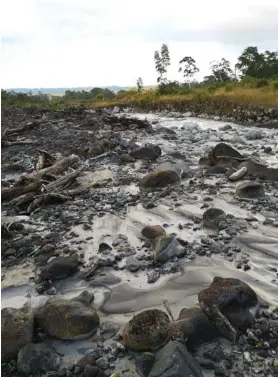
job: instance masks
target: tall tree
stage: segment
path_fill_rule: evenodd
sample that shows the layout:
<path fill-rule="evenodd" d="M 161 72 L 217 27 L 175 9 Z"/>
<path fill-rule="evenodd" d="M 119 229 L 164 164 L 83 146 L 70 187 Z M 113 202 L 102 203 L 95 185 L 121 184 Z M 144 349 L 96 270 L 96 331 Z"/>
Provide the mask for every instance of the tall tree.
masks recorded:
<path fill-rule="evenodd" d="M 214 61 L 209 64 L 211 64 L 210 66 L 212 71 L 212 75 L 214 76 L 216 81 L 222 81 L 220 82 L 230 81 L 235 78 L 232 70 L 230 66 L 230 62 L 224 58 L 223 58 L 219 61 Z"/>
<path fill-rule="evenodd" d="M 249 76 L 257 78 L 270 78 L 278 75 L 278 51 L 265 51 L 264 53 L 260 53 L 257 47 L 253 46 L 250 46 L 246 48 L 238 58 L 238 62 L 235 66 L 242 72 L 242 76 Z"/>
<path fill-rule="evenodd" d="M 168 46 L 165 44 L 163 44 L 159 53 L 159 51 L 155 51 L 154 57 L 155 63 L 155 68 L 158 74 L 157 82 L 159 83 L 163 81 L 167 81 L 167 69 L 170 64 L 170 58 Z"/>
<path fill-rule="evenodd" d="M 143 81 L 141 77 L 140 76 L 137 80 L 137 88 L 138 92 L 142 91 L 143 87 Z"/>
<path fill-rule="evenodd" d="M 198 72 L 199 72 L 199 68 L 196 66 L 196 62 L 192 57 L 188 56 L 187 56 L 182 59 L 181 59 L 179 63 L 180 65 L 179 72 L 183 72 L 183 75 L 186 80 L 189 81 L 189 85 L 190 87 L 190 82 L 189 80 Z"/>

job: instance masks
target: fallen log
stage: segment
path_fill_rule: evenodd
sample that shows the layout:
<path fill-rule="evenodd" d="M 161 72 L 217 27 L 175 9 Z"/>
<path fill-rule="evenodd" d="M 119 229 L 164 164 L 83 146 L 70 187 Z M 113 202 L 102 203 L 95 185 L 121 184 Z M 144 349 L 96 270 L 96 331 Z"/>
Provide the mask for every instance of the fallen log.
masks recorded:
<path fill-rule="evenodd" d="M 36 192 L 28 192 L 28 193 L 21 195 L 18 197 L 17 197 L 10 201 L 10 204 L 15 207 L 19 207 L 23 205 L 23 204 L 27 204 L 31 202 L 37 194 Z"/>
<path fill-rule="evenodd" d="M 42 178 L 44 174 L 58 175 L 62 173 L 70 167 L 76 164 L 80 160 L 78 156 L 73 154 L 71 156 L 63 158 L 64 159 L 59 160 L 53 165 L 49 167 L 40 170 L 36 170 L 31 173 L 30 173 L 25 177 L 29 180 L 38 180 Z"/>
<path fill-rule="evenodd" d="M 84 165 L 78 169 L 62 177 L 57 179 L 57 180 L 50 183 L 44 186 L 44 191 L 47 192 L 58 192 L 63 189 L 74 181 L 77 176 L 87 167 Z"/>
<path fill-rule="evenodd" d="M 46 204 L 60 202 L 66 201 L 71 199 L 71 197 L 63 195 L 64 194 L 54 193 L 46 193 L 48 194 L 43 194 L 35 197 L 35 198 L 32 203 L 28 206 L 27 212 L 30 213 L 43 204 Z"/>
<path fill-rule="evenodd" d="M 28 140 L 17 140 L 13 141 L 3 140 L 1 142 L 1 147 L 3 148 L 16 145 L 30 145 L 37 144 L 37 142 L 36 141 Z"/>
<path fill-rule="evenodd" d="M 16 198 L 24 194 L 32 192 L 35 192 L 39 190 L 41 186 L 41 182 L 38 180 L 35 181 L 30 183 L 26 185 L 14 186 L 9 188 L 5 188 L 1 190 L 1 195 L 2 201 L 10 200 L 14 198 Z"/>

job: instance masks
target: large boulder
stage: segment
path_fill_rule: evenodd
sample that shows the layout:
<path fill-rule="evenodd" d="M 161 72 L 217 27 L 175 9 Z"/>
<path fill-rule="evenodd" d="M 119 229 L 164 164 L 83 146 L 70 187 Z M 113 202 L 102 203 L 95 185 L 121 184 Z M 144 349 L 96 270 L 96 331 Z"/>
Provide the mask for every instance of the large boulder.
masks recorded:
<path fill-rule="evenodd" d="M 220 158 L 221 157 L 230 157 L 235 158 L 242 159 L 245 157 L 229 145 L 225 143 L 221 142 L 216 145 L 206 156 L 200 158 L 199 163 L 199 164 L 204 165 L 208 165 L 212 166 L 217 165 Z"/>
<path fill-rule="evenodd" d="M 248 182 L 243 182 L 239 184 L 236 188 L 236 196 L 243 198 L 251 198 L 249 199 L 257 198 L 261 198 L 265 196 L 264 188 L 263 187 L 260 183 L 252 181 L 246 181 Z"/>
<path fill-rule="evenodd" d="M 31 308 L 24 307 L 20 309 L 10 308 L 5 308 L 1 310 L 1 352 L 2 362 L 5 362 L 9 360 L 17 357 L 18 352 L 23 346 L 32 341 L 34 326 L 34 316 L 33 312 Z"/>
<path fill-rule="evenodd" d="M 216 320 L 215 315 L 215 308 L 218 309 L 234 328 L 243 330 L 252 325 L 259 305 L 258 299 L 256 293 L 245 283 L 238 279 L 232 278 L 227 278 L 215 277 L 213 281 L 209 287 L 203 290 L 198 294 L 198 298 L 200 306 L 210 318 L 214 321 Z"/>
<path fill-rule="evenodd" d="M 219 226 L 220 222 L 226 222 L 227 220 L 226 216 L 223 210 L 216 208 L 210 208 L 206 210 L 203 215 L 203 225 L 208 228 L 217 229 Z"/>
<path fill-rule="evenodd" d="M 180 342 L 176 341 L 171 341 L 156 354 L 156 358 L 153 366 L 148 377 L 203 377 L 201 369 L 199 365 L 192 355 L 188 352 L 186 346 Z"/>
<path fill-rule="evenodd" d="M 186 249 L 185 248 L 179 241 L 176 237 L 172 236 L 162 236 L 154 239 L 153 243 L 154 255 L 155 260 L 161 263 L 163 263 L 167 262 L 170 258 L 175 257 L 184 257 L 186 253 Z"/>
<path fill-rule="evenodd" d="M 32 343 L 27 344 L 19 351 L 17 363 L 17 369 L 19 373 L 28 377 L 33 375 L 35 376 L 40 375 L 45 372 L 57 370 L 61 362 L 61 358 L 57 353 L 54 348 L 44 343 L 38 343 L 36 344 Z"/>
<path fill-rule="evenodd" d="M 167 170 L 169 171 L 163 171 L 150 173 L 144 176 L 139 182 L 139 187 L 141 191 L 156 191 L 166 187 L 179 181 L 180 179 L 179 175 L 174 171 L 173 171 Z"/>
<path fill-rule="evenodd" d="M 245 135 L 246 139 L 251 140 L 261 139 L 262 137 L 262 132 L 259 130 L 255 128 L 250 128 L 246 133 Z"/>
<path fill-rule="evenodd" d="M 173 335 L 177 334 L 177 335 L 181 334 L 183 339 L 187 339 L 186 345 L 190 352 L 194 352 L 198 346 L 203 345 L 216 339 L 221 335 L 217 329 L 209 319 L 207 315 L 200 308 L 196 307 L 192 307 L 190 308 L 184 308 L 180 313 L 178 320 L 172 323 L 173 331 Z"/>
<path fill-rule="evenodd" d="M 48 263 L 43 267 L 41 269 L 41 278 L 44 280 L 48 279 L 52 280 L 56 280 L 63 279 L 77 271 L 79 263 L 78 258 L 77 256 L 64 257 L 60 256 L 62 257 L 57 257 L 52 260 L 52 261 Z"/>
<path fill-rule="evenodd" d="M 166 233 L 164 229 L 159 225 L 155 225 L 153 226 L 145 226 L 142 230 L 141 232 L 142 236 L 148 239 L 152 240 L 156 238 L 157 237 L 166 235 Z"/>
<path fill-rule="evenodd" d="M 154 160 L 161 156 L 162 152 L 159 146 L 151 144 L 147 144 L 145 145 L 131 150 L 130 155 L 132 157 L 136 159 L 143 159 L 150 160 Z"/>
<path fill-rule="evenodd" d="M 142 312 L 134 316 L 126 325 L 123 332 L 123 339 L 125 347 L 135 350 L 155 350 L 159 348 L 165 344 L 169 340 L 171 333 L 171 328 L 170 321 L 168 315 L 164 312 L 160 310 L 156 309 L 150 309 Z"/>
<path fill-rule="evenodd" d="M 65 340 L 75 340 L 86 339 L 96 332 L 100 322 L 99 317 L 95 309 L 87 302 L 78 300 L 55 299 L 47 302 L 45 306 L 41 307 L 35 314 L 35 319 L 37 324 L 44 332 L 53 337 Z"/>

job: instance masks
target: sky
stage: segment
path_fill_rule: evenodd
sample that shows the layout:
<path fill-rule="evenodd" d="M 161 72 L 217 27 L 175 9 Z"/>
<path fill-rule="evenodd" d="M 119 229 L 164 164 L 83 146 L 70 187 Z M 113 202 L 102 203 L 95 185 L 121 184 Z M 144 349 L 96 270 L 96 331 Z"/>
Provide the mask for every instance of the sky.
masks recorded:
<path fill-rule="evenodd" d="M 182 80 L 181 73 L 178 73 L 179 61 L 185 56 L 191 56 L 195 59 L 200 71 L 195 78 L 200 79 L 209 73 L 210 62 L 224 57 L 230 61 L 233 67 L 238 57 L 245 47 L 252 45 L 262 50 L 278 50 L 278 0 L 235 0 L 231 1 L 217 0 L 174 0 L 168 1 L 156 0 L 1 0 L 1 88 L 24 88 L 95 86 L 117 85 L 122 86 L 135 86 L 137 77 L 141 76 L 145 85 L 155 85 L 157 76 L 154 65 L 154 51 L 160 49 L 162 43 L 168 44 L 171 61 L 167 78 L 174 80 Z"/>

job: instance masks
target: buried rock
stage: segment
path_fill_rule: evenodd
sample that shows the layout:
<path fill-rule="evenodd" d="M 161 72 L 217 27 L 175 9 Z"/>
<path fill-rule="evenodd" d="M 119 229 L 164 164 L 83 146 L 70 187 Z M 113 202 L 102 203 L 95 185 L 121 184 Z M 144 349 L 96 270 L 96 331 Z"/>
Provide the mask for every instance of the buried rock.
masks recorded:
<path fill-rule="evenodd" d="M 150 173 L 146 175 L 139 181 L 139 185 L 140 191 L 156 191 L 166 187 L 169 185 L 173 184 L 180 181 L 180 178 L 178 174 L 174 171 L 169 170 L 167 171 L 163 171 Z"/>
<path fill-rule="evenodd" d="M 216 208 L 210 208 L 206 210 L 203 215 L 203 225 L 208 228 L 217 229 L 223 225 L 222 223 L 226 223 L 227 221 L 226 215 L 225 214 L 223 210 Z"/>
<path fill-rule="evenodd" d="M 260 183 L 251 181 L 246 181 L 248 182 L 243 182 L 238 185 L 236 189 L 236 196 L 243 198 L 251 198 L 249 199 L 257 198 L 261 198 L 265 196 L 264 188 L 263 187 Z"/>
<path fill-rule="evenodd" d="M 249 327 L 254 323 L 256 312 L 259 306 L 257 295 L 247 284 L 238 279 L 215 277 L 209 287 L 198 294 L 198 298 L 200 306 L 224 336 L 228 335 L 229 339 L 238 334 L 230 334 L 236 329 L 244 330 Z"/>
<path fill-rule="evenodd" d="M 171 341 L 157 353 L 154 364 L 148 377 L 203 377 L 201 369 L 199 365 L 192 355 L 188 352 L 185 345 L 178 341 Z"/>
<path fill-rule="evenodd" d="M 84 301 L 83 302 L 79 300 L 54 299 L 47 302 L 46 305 L 40 308 L 35 315 L 35 319 L 38 326 L 47 334 L 58 339 L 67 340 L 79 340 L 88 338 L 96 332 L 100 322 L 99 317 L 95 309 L 89 304 Z"/>
<path fill-rule="evenodd" d="M 141 159 L 154 160 L 161 156 L 162 152 L 160 147 L 156 145 L 151 144 L 147 144 L 145 145 L 131 150 L 130 155 L 132 157 L 136 159 Z"/>
<path fill-rule="evenodd" d="M 142 230 L 141 232 L 142 236 L 148 239 L 152 240 L 156 238 L 157 237 L 166 235 L 166 233 L 164 229 L 159 225 L 155 225 L 153 226 L 145 226 Z"/>
<path fill-rule="evenodd" d="M 185 256 L 186 255 L 186 251 L 185 247 L 181 244 L 177 238 L 173 236 L 161 236 L 163 237 L 158 237 L 154 239 L 153 245 L 154 255 L 155 260 L 161 263 L 166 263 L 169 259 L 173 257 L 177 257 L 180 258 Z"/>
<path fill-rule="evenodd" d="M 22 348 L 18 354 L 17 367 L 18 372 L 26 376 L 36 375 L 40 375 L 45 372 L 57 370 L 62 360 L 53 347 L 43 343 L 39 343 L 35 344 L 33 343 L 29 343 Z"/>
<path fill-rule="evenodd" d="M 135 350 L 156 350 L 162 346 L 170 339 L 171 331 L 170 321 L 168 315 L 164 312 L 160 310 L 156 309 L 150 309 L 142 312 L 134 316 L 125 326 L 123 333 L 123 339 L 125 347 Z"/>
<path fill-rule="evenodd" d="M 50 279 L 51 280 L 58 280 L 63 279 L 77 271 L 79 263 L 78 258 L 77 256 L 71 256 L 69 257 L 58 257 L 54 258 L 51 262 L 47 263 L 42 269 L 41 267 L 41 278 L 44 280 Z"/>
<path fill-rule="evenodd" d="M 3 363 L 10 360 L 16 358 L 19 350 L 28 343 L 32 341 L 34 325 L 34 315 L 32 309 L 25 307 L 20 309 L 10 308 L 3 308 L 1 311 L 1 357 Z"/>

